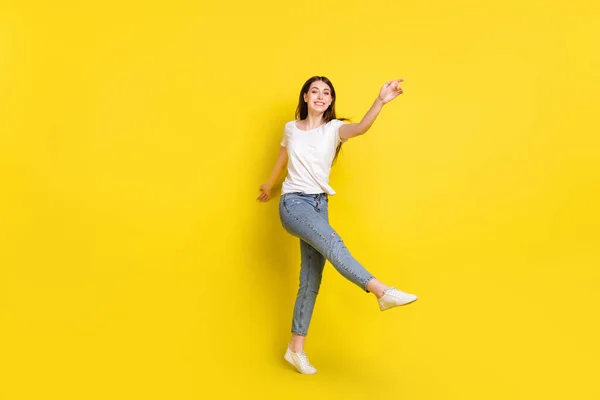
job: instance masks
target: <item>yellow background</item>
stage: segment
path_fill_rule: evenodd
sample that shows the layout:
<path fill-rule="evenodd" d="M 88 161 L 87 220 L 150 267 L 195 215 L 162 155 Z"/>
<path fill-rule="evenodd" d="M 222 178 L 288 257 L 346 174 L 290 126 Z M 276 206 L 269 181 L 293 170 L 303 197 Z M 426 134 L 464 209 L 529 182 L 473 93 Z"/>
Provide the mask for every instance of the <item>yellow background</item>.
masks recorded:
<path fill-rule="evenodd" d="M 176 1 L 3 2 L 0 8 L 0 399 L 199 399 L 203 398 L 334 399 L 394 398 L 423 399 L 597 399 L 600 354 L 598 316 L 600 301 L 600 186 L 598 102 L 600 87 L 600 4 L 590 1 L 433 1 L 182 2 Z M 338 194 L 330 199 L 330 218 L 354 255 L 383 281 L 420 296 L 414 305 L 381 313 L 374 299 L 346 281 L 328 264 L 306 348 L 319 373 L 311 377 L 300 375 L 283 362 L 299 271 L 299 242 L 282 229 L 277 212 L 278 197 L 266 204 L 255 202 L 258 186 L 266 180 L 276 159 L 284 123 L 292 119 L 301 83 L 314 74 L 329 76 L 338 93 L 338 115 L 360 120 L 386 80 L 404 77 L 405 94 L 386 106 L 370 132 L 345 144 L 330 179 Z"/>

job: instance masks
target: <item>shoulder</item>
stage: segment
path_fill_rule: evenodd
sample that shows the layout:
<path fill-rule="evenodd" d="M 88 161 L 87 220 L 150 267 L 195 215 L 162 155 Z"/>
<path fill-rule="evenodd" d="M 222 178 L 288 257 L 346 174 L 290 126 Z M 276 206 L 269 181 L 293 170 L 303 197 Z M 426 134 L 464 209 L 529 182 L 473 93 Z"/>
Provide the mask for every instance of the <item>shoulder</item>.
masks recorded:
<path fill-rule="evenodd" d="M 346 124 L 346 122 L 342 120 L 335 119 L 330 121 L 327 125 L 328 125 L 328 135 L 335 140 L 336 143 L 343 142 L 347 142 L 347 138 L 346 140 L 340 138 L 340 127 Z"/>
<path fill-rule="evenodd" d="M 345 124 L 345 121 L 343 121 L 338 119 L 334 119 L 330 121 L 329 120 L 328 125 L 329 125 L 333 127 L 338 128 L 340 126 Z"/>
<path fill-rule="evenodd" d="M 341 120 L 335 119 L 333 119 L 326 124 L 326 128 L 327 128 L 333 131 L 337 131 L 339 128 L 341 126 L 345 124 L 345 122 Z"/>
<path fill-rule="evenodd" d="M 288 131 L 293 129 L 296 125 L 296 120 L 292 120 L 292 121 L 287 122 L 284 127 L 285 130 Z"/>

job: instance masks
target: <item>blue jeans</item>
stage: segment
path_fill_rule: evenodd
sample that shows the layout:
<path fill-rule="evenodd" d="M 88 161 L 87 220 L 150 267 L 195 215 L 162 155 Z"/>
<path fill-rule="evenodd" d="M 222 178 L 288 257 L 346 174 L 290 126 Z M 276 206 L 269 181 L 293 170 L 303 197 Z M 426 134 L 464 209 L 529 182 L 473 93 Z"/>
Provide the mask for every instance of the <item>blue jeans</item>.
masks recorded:
<path fill-rule="evenodd" d="M 351 254 L 345 245 L 342 239 L 330 225 L 328 215 L 328 199 L 327 194 L 286 193 L 281 196 L 279 210 L 282 225 L 287 232 L 300 239 L 301 260 L 300 281 L 294 309 L 292 325 L 292 333 L 306 336 L 322 279 L 323 268 L 327 260 L 346 278 L 367 292 L 366 285 L 374 276 L 365 269 Z"/>

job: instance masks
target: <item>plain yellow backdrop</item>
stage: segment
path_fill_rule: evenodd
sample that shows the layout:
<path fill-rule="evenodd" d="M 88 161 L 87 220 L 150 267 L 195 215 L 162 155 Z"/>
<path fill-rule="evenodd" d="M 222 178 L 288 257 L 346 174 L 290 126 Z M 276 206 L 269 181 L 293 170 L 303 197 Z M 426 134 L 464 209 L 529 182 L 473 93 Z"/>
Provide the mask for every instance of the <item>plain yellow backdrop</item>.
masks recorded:
<path fill-rule="evenodd" d="M 0 399 L 200 399 L 209 398 L 320 399 L 398 398 L 415 399 L 597 399 L 600 355 L 598 313 L 600 302 L 600 148 L 597 93 L 600 89 L 600 6 L 594 1 L 415 1 L 199 2 L 168 1 L 48 2 L 2 2 L 0 13 Z M 338 93 L 338 115 L 360 121 L 385 81 L 403 77 L 405 93 L 386 106 L 370 132 L 345 144 L 330 179 L 338 194 L 330 198 L 330 218 L 354 255 L 383 281 L 419 295 L 418 303 L 381 313 L 373 297 L 359 291 L 328 264 L 306 347 L 319 374 L 302 377 L 283 361 L 298 280 L 299 244 L 280 227 L 277 197 L 264 205 L 254 200 L 275 163 L 284 124 L 293 118 L 300 87 L 312 74 L 330 77 Z"/>

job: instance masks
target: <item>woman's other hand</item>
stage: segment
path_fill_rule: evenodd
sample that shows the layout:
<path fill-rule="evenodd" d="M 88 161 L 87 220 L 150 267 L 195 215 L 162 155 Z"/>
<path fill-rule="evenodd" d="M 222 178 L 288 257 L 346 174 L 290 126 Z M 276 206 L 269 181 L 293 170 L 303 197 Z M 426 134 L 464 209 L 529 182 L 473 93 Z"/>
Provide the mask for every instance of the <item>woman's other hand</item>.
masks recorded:
<path fill-rule="evenodd" d="M 272 187 L 270 185 L 266 184 L 262 184 L 259 189 L 262 193 L 258 196 L 257 200 L 262 202 L 266 202 L 270 199 Z"/>

